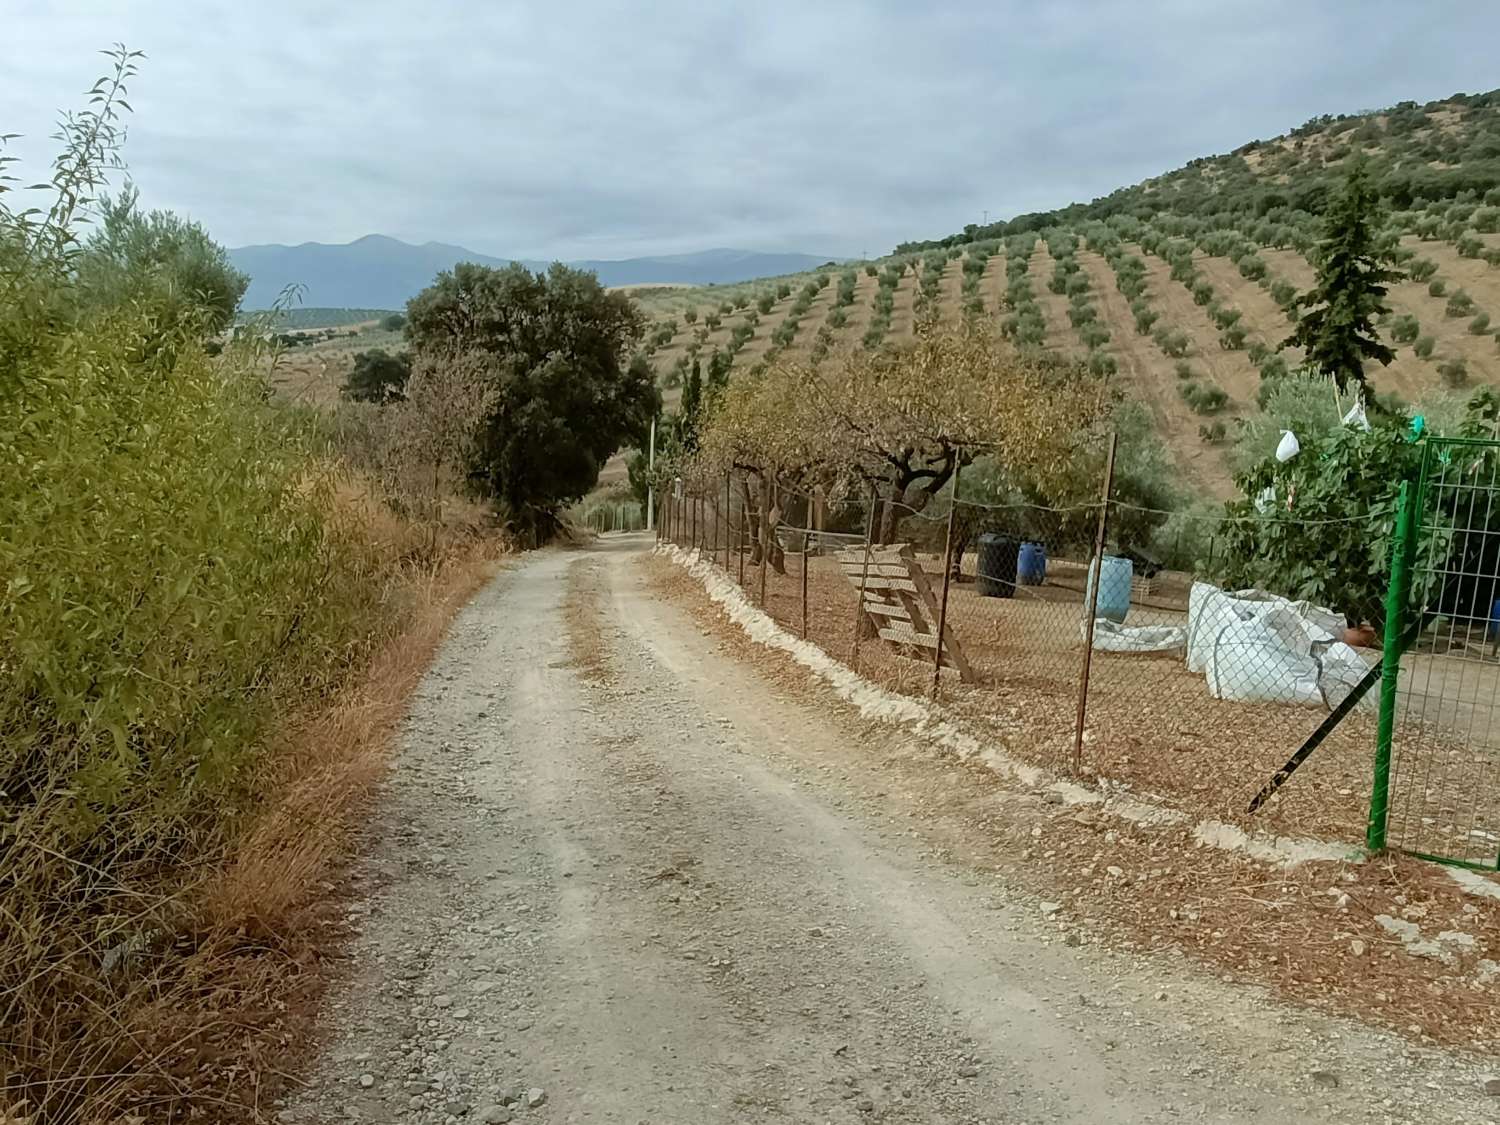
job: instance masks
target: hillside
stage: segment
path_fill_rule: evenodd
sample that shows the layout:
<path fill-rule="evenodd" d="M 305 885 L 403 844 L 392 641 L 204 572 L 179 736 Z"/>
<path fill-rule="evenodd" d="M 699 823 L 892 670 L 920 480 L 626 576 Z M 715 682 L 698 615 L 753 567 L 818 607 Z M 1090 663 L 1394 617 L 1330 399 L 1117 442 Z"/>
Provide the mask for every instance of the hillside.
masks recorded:
<path fill-rule="evenodd" d="M 252 278 L 242 304 L 246 310 L 269 309 L 287 286 L 303 286 L 302 303 L 311 306 L 398 310 L 440 272 L 463 260 L 503 268 L 512 259 L 476 253 L 463 247 L 434 242 L 416 246 L 382 235 L 369 235 L 347 244 L 254 245 L 229 250 L 233 264 Z M 827 259 L 808 254 L 776 254 L 728 249 L 713 249 L 697 253 L 616 260 L 591 260 L 568 263 L 595 272 L 606 286 L 653 284 L 704 285 L 725 283 L 813 268 Z M 528 260 L 521 263 L 533 269 L 544 269 L 548 263 Z"/>
<path fill-rule="evenodd" d="M 713 290 L 652 291 L 639 296 L 656 320 L 647 346 L 669 395 L 695 356 L 706 365 L 716 349 L 732 355 L 737 370 L 778 355 L 813 359 L 841 347 L 867 347 L 908 336 L 924 307 L 953 319 L 965 313 L 992 318 L 1018 343 L 1050 350 L 1114 373 L 1125 396 L 1144 405 L 1192 491 L 1226 497 L 1232 490 L 1232 443 L 1240 424 L 1257 418 L 1282 377 L 1301 362 L 1298 351 L 1281 347 L 1292 326 L 1291 299 L 1310 283 L 1322 204 L 1356 154 L 1365 160 L 1386 201 L 1387 235 L 1399 249 L 1409 278 L 1393 287 L 1384 334 L 1398 355 L 1391 367 L 1369 372 L 1375 390 L 1441 415 L 1476 385 L 1500 383 L 1500 92 L 1314 121 L 1272 140 L 1257 140 L 1096 200 L 903 247 L 879 261 Z"/>

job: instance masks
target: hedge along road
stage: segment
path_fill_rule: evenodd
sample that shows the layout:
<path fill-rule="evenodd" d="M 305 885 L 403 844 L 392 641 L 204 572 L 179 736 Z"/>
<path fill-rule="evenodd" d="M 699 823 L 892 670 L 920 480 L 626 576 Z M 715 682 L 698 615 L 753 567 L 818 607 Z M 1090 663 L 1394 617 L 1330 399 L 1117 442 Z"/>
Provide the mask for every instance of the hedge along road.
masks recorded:
<path fill-rule="evenodd" d="M 648 581 L 649 538 L 626 535 L 587 550 L 537 552 L 500 577 L 463 612 L 416 699 L 362 859 L 350 973 L 330 1003 L 328 1043 L 301 1098 L 278 1114 L 281 1121 L 832 1122 L 1252 1122 L 1489 1121 L 1495 1114 L 1460 1063 L 1432 1057 L 1417 1065 L 1401 1040 L 1221 983 L 1178 959 L 1068 945 L 1034 899 L 930 838 L 902 777 L 896 734 L 864 724 L 812 689 L 789 690 L 738 658 Z"/>

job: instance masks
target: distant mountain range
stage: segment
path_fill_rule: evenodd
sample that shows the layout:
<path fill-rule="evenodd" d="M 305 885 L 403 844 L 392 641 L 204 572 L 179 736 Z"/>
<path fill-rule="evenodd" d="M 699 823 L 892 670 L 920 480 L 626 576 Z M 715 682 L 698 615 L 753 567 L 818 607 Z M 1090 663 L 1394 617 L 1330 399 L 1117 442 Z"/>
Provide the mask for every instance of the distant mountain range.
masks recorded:
<path fill-rule="evenodd" d="M 380 308 L 399 309 L 439 273 L 462 261 L 503 268 L 514 259 L 479 254 L 459 246 L 430 242 L 419 246 L 381 235 L 368 235 L 347 244 L 254 245 L 228 250 L 234 265 L 252 278 L 242 305 L 247 311 L 269 308 L 287 285 L 303 285 L 302 304 L 309 306 Z M 604 286 L 644 284 L 720 284 L 804 271 L 830 260 L 825 257 L 793 253 L 777 254 L 728 249 L 713 249 L 695 253 L 618 260 L 576 261 L 567 264 L 596 272 Z M 550 263 L 521 259 L 526 267 L 539 270 Z"/>

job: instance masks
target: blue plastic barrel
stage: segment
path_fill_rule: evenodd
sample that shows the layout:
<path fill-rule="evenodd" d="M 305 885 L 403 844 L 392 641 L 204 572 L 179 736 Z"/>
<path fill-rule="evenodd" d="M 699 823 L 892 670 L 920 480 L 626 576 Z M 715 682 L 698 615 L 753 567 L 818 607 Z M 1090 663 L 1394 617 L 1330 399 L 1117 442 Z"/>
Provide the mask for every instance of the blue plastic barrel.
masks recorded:
<path fill-rule="evenodd" d="M 1099 580 L 1096 616 L 1121 624 L 1125 621 L 1130 605 L 1133 566 L 1129 558 L 1107 555 L 1102 559 L 1102 574 Z M 1100 573 L 1101 569 L 1097 562 L 1090 567 L 1085 607 L 1092 590 L 1096 573 Z"/>
<path fill-rule="evenodd" d="M 1040 585 L 1045 581 L 1047 558 L 1045 548 L 1040 542 L 1027 541 L 1020 544 L 1017 567 L 1018 582 L 1023 585 Z"/>
<path fill-rule="evenodd" d="M 1493 639 L 1500 638 L 1500 598 L 1492 603 L 1490 619 L 1488 629 L 1489 638 Z"/>

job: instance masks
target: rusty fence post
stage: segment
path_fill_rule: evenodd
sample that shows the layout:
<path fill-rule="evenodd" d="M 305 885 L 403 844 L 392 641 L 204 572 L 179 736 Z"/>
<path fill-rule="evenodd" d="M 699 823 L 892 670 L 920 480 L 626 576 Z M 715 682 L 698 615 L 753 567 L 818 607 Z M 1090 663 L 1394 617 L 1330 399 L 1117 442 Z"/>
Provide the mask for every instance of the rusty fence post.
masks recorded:
<path fill-rule="evenodd" d="M 806 641 L 808 634 L 808 573 L 810 562 L 810 549 L 813 519 L 813 497 L 809 494 L 805 500 L 806 510 L 804 524 L 804 535 L 802 544 L 801 605 L 801 637 Z"/>
<path fill-rule="evenodd" d="M 934 699 L 938 694 L 946 634 L 946 621 L 949 597 L 954 527 L 957 507 L 962 454 L 959 449 L 952 479 L 952 492 L 946 530 L 943 564 L 943 581 L 939 607 L 931 693 Z"/>
<path fill-rule="evenodd" d="M 729 553 L 730 545 L 730 536 L 733 529 L 731 487 L 731 480 L 732 474 L 729 470 L 725 473 L 725 531 L 724 554 L 724 569 L 727 575 L 730 571 Z"/>
<path fill-rule="evenodd" d="M 876 494 L 875 485 L 871 481 L 870 486 L 869 511 L 867 516 L 863 558 L 860 581 L 856 591 L 857 596 L 854 618 L 854 627 L 851 647 L 850 666 L 857 669 L 857 665 L 860 635 L 864 611 L 865 589 L 869 570 L 876 505 Z"/>
<path fill-rule="evenodd" d="M 740 514 L 739 529 L 737 537 L 737 551 L 738 582 L 742 589 L 744 585 L 745 545 L 745 525 L 747 514 L 746 505 L 742 501 Z"/>
<path fill-rule="evenodd" d="M 771 543 L 776 531 L 769 524 L 769 504 L 767 495 L 768 485 L 762 483 L 760 512 L 758 522 L 761 537 L 759 585 L 758 598 L 760 607 L 764 609 L 766 604 L 767 584 L 767 574 L 771 551 Z"/>
<path fill-rule="evenodd" d="M 1102 583 L 1103 569 L 1103 556 L 1118 440 L 1118 432 L 1112 432 L 1105 467 L 1101 502 L 1095 537 L 1094 556 L 1090 564 L 1092 575 L 1088 593 L 1083 656 L 1080 679 L 1071 766 L 1074 776 L 1081 772 L 1082 748 L 1085 726 L 1099 588 Z"/>

